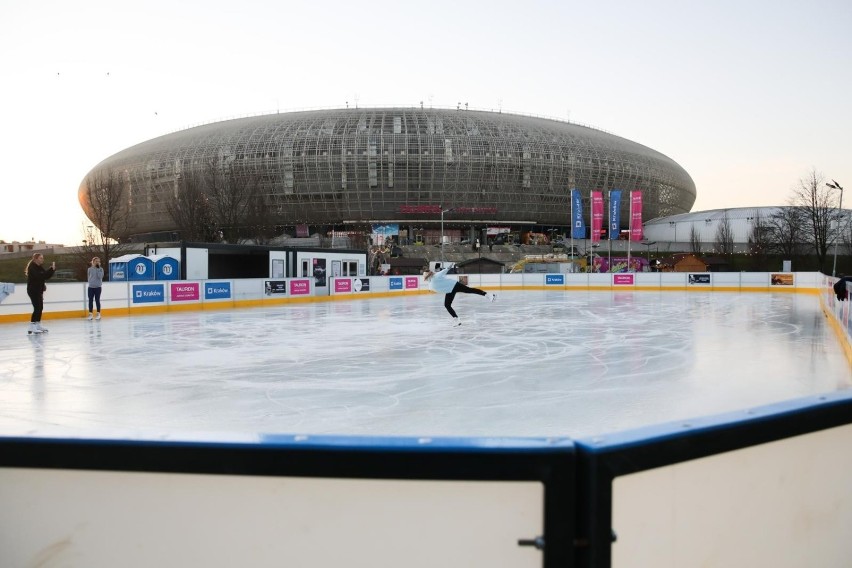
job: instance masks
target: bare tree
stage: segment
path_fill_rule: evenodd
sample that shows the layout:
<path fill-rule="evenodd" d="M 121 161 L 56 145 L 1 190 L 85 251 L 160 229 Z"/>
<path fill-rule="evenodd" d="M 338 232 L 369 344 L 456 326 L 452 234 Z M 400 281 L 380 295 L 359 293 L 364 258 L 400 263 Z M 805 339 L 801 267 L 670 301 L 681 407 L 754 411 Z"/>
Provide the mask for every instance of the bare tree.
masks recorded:
<path fill-rule="evenodd" d="M 249 216 L 258 214 L 257 204 L 252 201 L 258 192 L 260 184 L 260 175 L 251 171 L 245 166 L 240 167 L 234 164 L 223 164 L 219 166 L 214 163 L 208 163 L 204 173 L 206 192 L 210 199 L 211 211 L 213 222 L 222 232 L 223 239 L 232 243 L 239 241 L 240 229 L 245 226 Z"/>
<path fill-rule="evenodd" d="M 131 228 L 130 213 L 129 184 L 125 181 L 120 172 L 109 170 L 91 174 L 86 178 L 79 194 L 81 203 L 93 225 L 83 230 L 84 246 L 81 251 L 81 261 L 84 266 L 94 256 L 100 256 L 103 265 L 108 265 L 109 260 L 121 255 L 123 251 L 129 248 L 125 240 Z"/>
<path fill-rule="evenodd" d="M 730 221 L 726 210 L 723 217 L 717 228 L 715 239 L 715 243 L 717 251 L 722 254 L 733 254 L 734 250 L 734 239 L 733 232 Z"/>
<path fill-rule="evenodd" d="M 771 229 L 764 219 L 761 214 L 760 209 L 755 209 L 751 221 L 751 225 L 748 237 L 748 249 L 750 254 L 765 254 L 771 247 L 770 241 L 771 233 Z"/>
<path fill-rule="evenodd" d="M 764 270 L 766 265 L 766 255 L 771 249 L 771 229 L 761 214 L 760 209 L 755 209 L 751 221 L 751 225 L 748 237 L 748 251 L 752 258 L 752 269 L 759 270 Z"/>
<path fill-rule="evenodd" d="M 690 229 L 690 234 L 689 239 L 691 252 L 696 253 L 700 253 L 702 249 L 702 245 L 701 238 L 699 231 L 696 229 L 694 223 Z"/>
<path fill-rule="evenodd" d="M 809 243 L 817 257 L 820 266 L 824 271 L 829 248 L 837 237 L 837 232 L 831 230 L 833 217 L 836 212 L 836 197 L 824 183 L 824 177 L 813 168 L 807 175 L 799 180 L 798 185 L 794 190 L 791 203 L 802 210 L 804 221 L 803 241 Z"/>
<path fill-rule="evenodd" d="M 183 241 L 210 242 L 216 240 L 214 233 L 214 225 L 210 201 L 205 191 L 204 176 L 189 172 L 179 176 L 174 183 L 174 190 L 169 195 L 165 202 L 166 209 L 170 217 L 175 224 Z"/>
<path fill-rule="evenodd" d="M 801 209 L 791 206 L 784 206 L 766 220 L 765 225 L 767 231 L 768 247 L 770 252 L 782 255 L 791 260 L 797 253 L 800 245 L 803 241 L 804 226 L 805 222 L 804 213 Z"/>
<path fill-rule="evenodd" d="M 246 237 L 254 240 L 256 244 L 268 244 L 271 238 L 277 235 L 274 211 L 277 209 L 261 191 L 258 185 L 254 185 L 248 200 L 248 203 L 243 223 L 243 233 Z"/>

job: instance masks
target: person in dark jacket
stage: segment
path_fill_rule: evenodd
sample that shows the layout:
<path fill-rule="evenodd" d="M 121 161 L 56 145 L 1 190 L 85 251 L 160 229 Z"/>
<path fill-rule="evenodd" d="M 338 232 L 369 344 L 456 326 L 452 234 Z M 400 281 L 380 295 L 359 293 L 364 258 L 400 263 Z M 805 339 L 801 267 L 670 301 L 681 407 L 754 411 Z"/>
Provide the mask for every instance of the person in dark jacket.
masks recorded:
<path fill-rule="evenodd" d="M 33 307 L 33 312 L 31 316 L 31 321 L 29 325 L 28 334 L 39 334 L 49 331 L 41 326 L 41 320 L 43 309 L 43 295 L 46 290 L 46 280 L 52 277 L 56 269 L 54 261 L 48 269 L 43 268 L 44 258 L 41 253 L 34 253 L 31 259 L 24 270 L 27 277 L 27 293 L 31 300 Z"/>
<path fill-rule="evenodd" d="M 848 299 L 847 283 L 852 283 L 852 276 L 847 276 L 841 275 L 839 279 L 833 286 L 834 291 L 838 301 L 844 301 Z"/>

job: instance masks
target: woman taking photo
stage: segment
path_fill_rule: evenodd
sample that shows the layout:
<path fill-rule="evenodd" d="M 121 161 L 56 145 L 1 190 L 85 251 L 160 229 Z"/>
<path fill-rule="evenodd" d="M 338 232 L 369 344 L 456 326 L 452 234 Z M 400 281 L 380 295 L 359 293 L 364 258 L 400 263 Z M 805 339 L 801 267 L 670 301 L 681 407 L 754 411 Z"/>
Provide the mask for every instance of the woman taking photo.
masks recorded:
<path fill-rule="evenodd" d="M 27 293 L 31 300 L 33 307 L 33 311 L 28 331 L 28 334 L 39 334 L 49 331 L 41 326 L 41 320 L 43 309 L 43 295 L 46 290 L 46 280 L 52 277 L 55 271 L 55 262 L 51 263 L 50 268 L 43 268 L 44 258 L 41 253 L 34 253 L 31 259 L 24 270 L 27 277 Z"/>

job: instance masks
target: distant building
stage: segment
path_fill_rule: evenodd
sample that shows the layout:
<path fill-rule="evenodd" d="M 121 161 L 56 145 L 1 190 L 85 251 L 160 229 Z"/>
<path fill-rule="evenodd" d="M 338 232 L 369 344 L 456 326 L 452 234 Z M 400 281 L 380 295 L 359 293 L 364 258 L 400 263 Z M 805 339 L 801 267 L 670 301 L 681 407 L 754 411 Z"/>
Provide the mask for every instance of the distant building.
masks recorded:
<path fill-rule="evenodd" d="M 569 225 L 572 189 L 577 188 L 585 201 L 582 213 L 588 227 L 590 191 L 641 190 L 645 219 L 689 212 L 696 198 L 695 183 L 676 161 L 646 146 L 600 130 L 560 120 L 498 112 L 428 108 L 349 108 L 270 114 L 206 124 L 141 142 L 96 164 L 78 190 L 79 203 L 90 219 L 96 219 L 87 187 L 101 179 L 121 179 L 127 195 L 128 231 L 115 237 L 136 242 L 174 240 L 179 228 L 168 213 L 169 203 L 187 181 L 219 176 L 238 187 L 251 187 L 279 230 L 296 237 L 301 229 L 371 233 L 371 226 L 391 226 L 391 234 L 414 243 L 436 234 L 453 243 L 463 237 L 480 238 L 491 226 L 542 233 L 551 227 L 564 234 Z M 620 206 L 621 229 L 628 227 L 630 200 L 625 197 Z M 198 182 L 210 197 L 214 191 Z"/>
<path fill-rule="evenodd" d="M 40 251 L 48 251 L 57 248 L 63 248 L 64 245 L 60 244 L 51 244 L 44 241 L 29 241 L 21 243 L 17 241 L 7 242 L 0 240 L 0 254 L 7 253 L 33 252 Z"/>
<path fill-rule="evenodd" d="M 712 251 L 716 242 L 719 228 L 727 219 L 736 252 L 746 252 L 749 241 L 757 224 L 765 224 L 783 209 L 778 206 L 764 206 L 718 209 L 693 212 L 652 219 L 643 224 L 644 237 L 648 241 L 682 244 L 681 250 L 691 243 L 694 235 L 705 251 Z M 852 210 L 844 209 L 839 213 L 843 216 L 840 220 L 841 226 L 852 227 Z"/>

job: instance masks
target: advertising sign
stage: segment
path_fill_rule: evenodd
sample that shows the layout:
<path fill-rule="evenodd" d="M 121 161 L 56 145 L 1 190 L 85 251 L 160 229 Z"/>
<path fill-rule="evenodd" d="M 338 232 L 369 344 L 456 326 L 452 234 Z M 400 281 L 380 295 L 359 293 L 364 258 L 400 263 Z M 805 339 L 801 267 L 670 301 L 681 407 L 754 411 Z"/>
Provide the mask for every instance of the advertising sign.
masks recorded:
<path fill-rule="evenodd" d="M 560 274 L 547 274 L 545 278 L 545 285 L 564 285 L 564 275 Z"/>
<path fill-rule="evenodd" d="M 634 273 L 614 273 L 613 276 L 613 285 L 620 286 L 630 286 L 634 285 Z"/>
<path fill-rule="evenodd" d="M 363 278 L 354 278 L 353 281 L 353 288 L 355 292 L 364 292 L 370 290 L 370 284 L 369 279 Z"/>
<path fill-rule="evenodd" d="M 282 294 L 286 294 L 287 290 L 286 285 L 286 281 L 282 280 L 266 280 L 264 286 L 264 294 L 268 296 Z"/>
<path fill-rule="evenodd" d="M 132 288 L 132 303 L 159 303 L 165 301 L 165 290 L 163 284 L 134 284 Z"/>
<path fill-rule="evenodd" d="M 591 242 L 596 242 L 600 241 L 602 227 L 603 225 L 603 199 L 601 191 L 593 191 L 591 194 L 592 205 L 591 234 L 590 233 Z"/>
<path fill-rule="evenodd" d="M 316 287 L 325 287 L 327 274 L 326 273 L 326 259 L 322 258 L 313 258 L 313 273 Z"/>
<path fill-rule="evenodd" d="M 794 274 L 775 273 L 770 274 L 770 282 L 772 286 L 794 286 Z"/>
<path fill-rule="evenodd" d="M 296 280 L 290 280 L 290 294 L 294 296 L 297 295 L 308 295 L 310 292 L 310 281 L 307 279 L 300 279 Z"/>
<path fill-rule="evenodd" d="M 631 218 L 630 241 L 641 241 L 643 237 L 642 214 L 642 209 L 643 205 L 642 200 L 642 191 L 630 191 L 631 201 Z"/>
<path fill-rule="evenodd" d="M 227 299 L 231 298 L 231 282 L 207 282 L 205 285 L 205 299 Z"/>
<path fill-rule="evenodd" d="M 616 240 L 619 238 L 620 230 L 620 218 L 621 196 L 621 190 L 615 189 L 610 191 L 609 216 L 609 240 Z"/>
<path fill-rule="evenodd" d="M 405 280 L 405 288 L 408 289 L 417 289 L 419 286 L 418 278 L 416 277 L 406 277 Z"/>
<path fill-rule="evenodd" d="M 708 273 L 689 273 L 687 279 L 688 285 L 711 285 L 711 275 Z"/>
<path fill-rule="evenodd" d="M 571 213 L 572 235 L 574 239 L 585 239 L 585 226 L 583 214 L 583 209 L 582 198 L 579 189 L 571 189 Z"/>
<path fill-rule="evenodd" d="M 335 293 L 347 293 L 352 291 L 352 281 L 349 279 L 334 279 L 334 289 Z"/>
<path fill-rule="evenodd" d="M 391 277 L 389 280 L 389 290 L 403 290 L 403 279 L 400 277 Z"/>
<path fill-rule="evenodd" d="M 184 282 L 180 283 L 173 283 L 170 285 L 171 301 L 181 301 L 200 300 L 200 287 L 199 283 L 193 282 Z"/>

